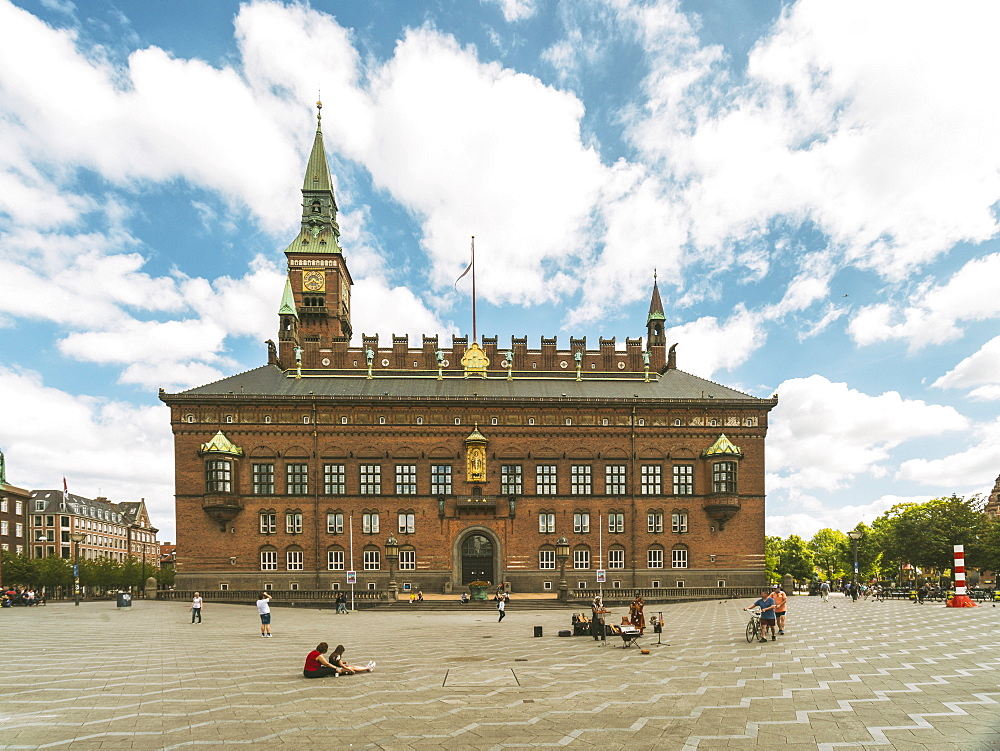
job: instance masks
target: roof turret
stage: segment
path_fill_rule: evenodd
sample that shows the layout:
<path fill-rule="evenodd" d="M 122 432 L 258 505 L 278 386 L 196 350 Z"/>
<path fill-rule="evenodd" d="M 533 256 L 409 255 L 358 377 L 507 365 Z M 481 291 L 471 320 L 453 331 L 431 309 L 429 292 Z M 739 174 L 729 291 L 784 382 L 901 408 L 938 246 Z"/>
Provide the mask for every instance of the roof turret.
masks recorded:
<path fill-rule="evenodd" d="M 302 189 L 303 199 L 302 208 L 301 229 L 297 238 L 285 249 L 285 253 L 342 253 L 339 243 L 340 232 L 336 217 L 338 210 L 332 185 L 332 181 L 326 154 L 321 126 L 321 116 L 322 102 L 317 101 L 317 129 L 305 172 Z"/>
<path fill-rule="evenodd" d="M 292 315 L 298 318 L 298 315 L 294 299 L 294 295 L 292 289 L 290 277 L 286 277 L 286 281 L 279 308 L 278 315 Z"/>

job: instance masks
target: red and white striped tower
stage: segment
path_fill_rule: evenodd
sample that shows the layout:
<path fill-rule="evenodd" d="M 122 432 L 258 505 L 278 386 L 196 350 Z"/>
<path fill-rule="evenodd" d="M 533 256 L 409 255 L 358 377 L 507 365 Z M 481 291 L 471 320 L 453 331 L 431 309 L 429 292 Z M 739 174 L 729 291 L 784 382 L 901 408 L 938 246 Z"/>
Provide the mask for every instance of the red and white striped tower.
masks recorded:
<path fill-rule="evenodd" d="M 964 545 L 954 545 L 954 564 L 955 596 L 945 604 L 949 607 L 976 607 L 978 604 L 969 598 L 966 591 L 965 570 L 964 549 Z"/>

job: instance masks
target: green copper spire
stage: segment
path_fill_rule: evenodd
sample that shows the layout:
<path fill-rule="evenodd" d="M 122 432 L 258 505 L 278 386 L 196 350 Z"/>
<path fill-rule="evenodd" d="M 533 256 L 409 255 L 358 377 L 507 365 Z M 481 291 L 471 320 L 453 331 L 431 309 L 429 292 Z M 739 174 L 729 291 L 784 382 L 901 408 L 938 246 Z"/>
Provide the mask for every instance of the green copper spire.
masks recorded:
<path fill-rule="evenodd" d="M 340 231 L 336 219 L 337 209 L 321 126 L 321 116 L 322 102 L 317 101 L 317 129 L 306 169 L 302 188 L 303 200 L 302 206 L 301 229 L 297 238 L 285 249 L 285 253 L 299 252 L 304 253 L 342 253 L 339 243 Z"/>
<path fill-rule="evenodd" d="M 295 304 L 290 277 L 286 277 L 286 281 L 278 313 L 281 315 L 292 315 L 298 318 L 297 310 Z"/>
<path fill-rule="evenodd" d="M 656 279 L 656 273 L 654 270 L 654 287 L 653 291 L 647 319 L 647 325 L 654 320 L 665 320 L 665 316 Z"/>

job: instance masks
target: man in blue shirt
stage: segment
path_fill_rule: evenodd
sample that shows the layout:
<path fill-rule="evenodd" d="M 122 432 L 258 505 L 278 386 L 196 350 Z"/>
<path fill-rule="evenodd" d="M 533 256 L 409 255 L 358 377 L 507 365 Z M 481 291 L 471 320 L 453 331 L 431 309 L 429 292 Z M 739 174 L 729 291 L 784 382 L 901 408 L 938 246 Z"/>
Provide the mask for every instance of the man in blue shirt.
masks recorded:
<path fill-rule="evenodd" d="M 770 594 L 770 590 L 764 589 L 761 594 L 761 597 L 751 606 L 743 610 L 748 610 L 754 607 L 759 607 L 761 611 L 761 622 L 762 630 L 760 642 L 766 643 L 766 634 L 769 629 L 771 633 L 771 640 L 776 640 L 776 618 L 775 611 L 776 603 Z"/>

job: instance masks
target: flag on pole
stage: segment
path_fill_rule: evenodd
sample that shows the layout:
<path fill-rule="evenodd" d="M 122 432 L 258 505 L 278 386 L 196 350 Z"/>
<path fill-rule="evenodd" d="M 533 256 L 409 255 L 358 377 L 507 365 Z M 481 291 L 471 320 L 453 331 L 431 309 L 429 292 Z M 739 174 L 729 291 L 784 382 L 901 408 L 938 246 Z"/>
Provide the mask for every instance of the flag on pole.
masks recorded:
<path fill-rule="evenodd" d="M 471 258 L 470 263 L 460 276 L 455 281 L 454 285 L 457 290 L 457 283 L 469 273 L 474 267 L 474 236 L 472 240 Z"/>
<path fill-rule="evenodd" d="M 67 481 L 64 475 L 63 480 L 63 492 L 62 501 L 63 509 L 65 509 L 67 502 L 68 504 L 69 497 Z"/>

